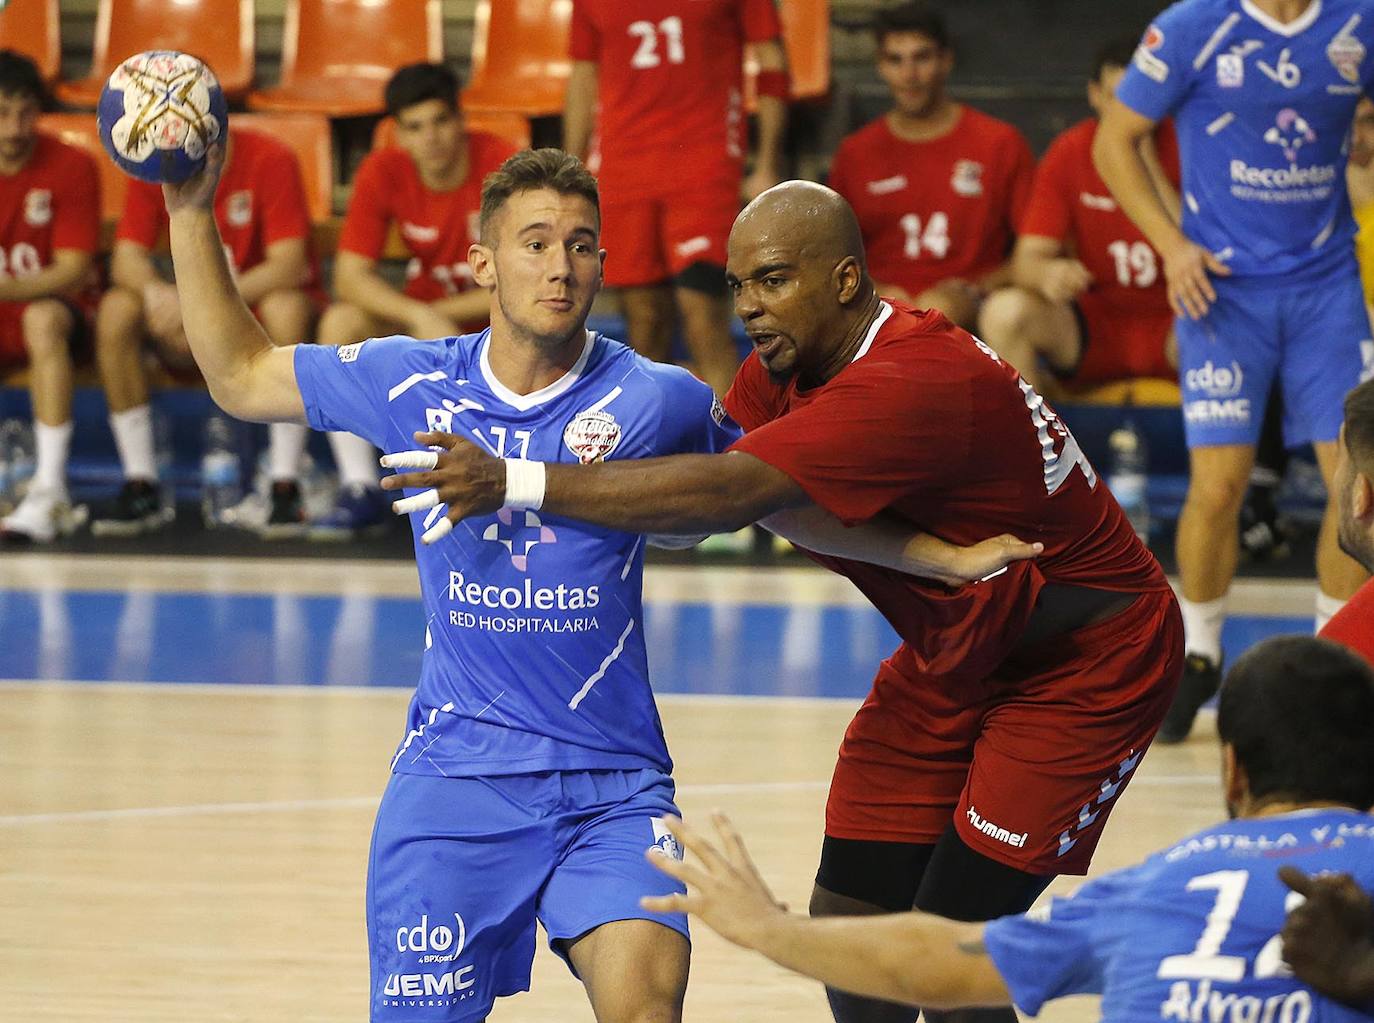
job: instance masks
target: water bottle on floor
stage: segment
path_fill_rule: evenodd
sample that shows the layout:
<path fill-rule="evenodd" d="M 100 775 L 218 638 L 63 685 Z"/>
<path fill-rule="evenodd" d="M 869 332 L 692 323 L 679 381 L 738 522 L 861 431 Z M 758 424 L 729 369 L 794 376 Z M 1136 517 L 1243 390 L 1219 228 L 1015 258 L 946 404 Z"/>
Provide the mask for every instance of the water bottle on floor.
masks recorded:
<path fill-rule="evenodd" d="M 1122 425 L 1111 433 L 1108 439 L 1111 456 L 1111 463 L 1107 481 L 1109 488 L 1124 512 L 1133 529 L 1142 542 L 1148 543 L 1150 530 L 1150 516 L 1147 491 L 1148 477 L 1148 453 L 1146 441 L 1128 418 Z"/>
<path fill-rule="evenodd" d="M 228 420 L 218 415 L 213 415 L 205 422 L 204 445 L 201 463 L 201 488 L 203 520 L 206 526 L 212 528 L 226 524 L 228 511 L 236 506 L 242 497 L 241 478 L 239 460 L 234 448 L 234 432 Z"/>

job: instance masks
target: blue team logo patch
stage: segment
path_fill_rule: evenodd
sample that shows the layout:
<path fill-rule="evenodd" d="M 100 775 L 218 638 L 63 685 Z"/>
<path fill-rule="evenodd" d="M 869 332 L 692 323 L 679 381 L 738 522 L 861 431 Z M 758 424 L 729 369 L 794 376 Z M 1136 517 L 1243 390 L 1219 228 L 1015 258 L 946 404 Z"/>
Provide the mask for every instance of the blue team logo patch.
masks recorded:
<path fill-rule="evenodd" d="M 481 535 L 484 540 L 501 543 L 509 552 L 513 566 L 521 572 L 527 571 L 529 553 L 540 543 L 551 544 L 556 542 L 556 534 L 552 528 L 544 525 L 536 512 L 527 509 L 521 510 L 502 508 L 497 513 L 497 522 L 491 523 Z"/>
<path fill-rule="evenodd" d="M 340 362 L 345 364 L 357 361 L 361 349 L 366 342 L 365 341 L 339 346 L 336 350 Z"/>
<path fill-rule="evenodd" d="M 1296 163 L 1299 151 L 1303 146 L 1314 144 L 1318 138 L 1315 132 L 1300 114 L 1291 108 L 1283 108 L 1277 115 L 1275 125 L 1269 128 L 1263 137 L 1266 142 L 1281 147 L 1289 163 Z"/>
<path fill-rule="evenodd" d="M 659 850 L 663 854 L 679 861 L 684 859 L 684 850 L 680 844 L 667 828 L 662 818 L 654 817 L 651 821 L 655 840 L 653 847 Z"/>
<path fill-rule="evenodd" d="M 1332 39 L 1326 50 L 1326 57 L 1344 80 L 1355 85 L 1360 84 L 1360 69 L 1366 54 L 1366 49 L 1359 39 L 1348 33 L 1352 26 L 1348 25 Z"/>
<path fill-rule="evenodd" d="M 1153 23 L 1147 30 L 1134 55 L 1134 64 L 1145 76 L 1161 84 L 1165 82 L 1169 74 L 1169 67 L 1156 53 L 1163 45 L 1165 37 L 1161 29 Z"/>

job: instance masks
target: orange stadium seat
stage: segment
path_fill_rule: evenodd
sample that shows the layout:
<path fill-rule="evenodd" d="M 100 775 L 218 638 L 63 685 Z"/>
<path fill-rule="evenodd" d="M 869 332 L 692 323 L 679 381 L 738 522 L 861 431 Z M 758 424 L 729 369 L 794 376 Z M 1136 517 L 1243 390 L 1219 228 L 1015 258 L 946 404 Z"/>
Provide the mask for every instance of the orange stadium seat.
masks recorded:
<path fill-rule="evenodd" d="M 469 131 L 483 132 L 501 137 L 522 148 L 528 148 L 531 140 L 529 122 L 522 115 L 505 112 L 472 112 L 464 111 L 465 128 Z M 395 145 L 395 127 L 393 119 L 388 117 L 381 120 L 375 128 L 372 140 L 372 148 L 377 149 Z"/>
<path fill-rule="evenodd" d="M 280 85 L 252 93 L 248 106 L 257 110 L 318 113 L 331 117 L 358 116 L 382 112 L 384 85 L 398 67 L 421 61 L 441 62 L 443 55 L 441 0 L 287 0 Z"/>
<path fill-rule="evenodd" d="M 104 83 L 119 62 L 136 53 L 151 49 L 175 49 L 191 53 L 206 61 L 216 73 L 230 101 L 241 99 L 251 87 L 255 67 L 254 0 L 100 0 L 97 14 L 93 59 L 89 77 L 57 85 L 58 98 L 73 106 L 94 108 Z"/>
<path fill-rule="evenodd" d="M 294 152 L 300 164 L 307 205 L 312 223 L 316 225 L 327 223 L 332 215 L 333 159 L 330 122 L 325 116 L 318 114 L 247 113 L 231 115 L 231 127 L 269 135 L 288 145 Z"/>
<path fill-rule="evenodd" d="M 96 118 L 91 113 L 49 113 L 39 116 L 38 128 L 68 144 L 85 149 L 95 158 L 100 174 L 102 235 L 105 243 L 123 209 L 124 197 L 129 178 L 108 156 L 100 143 Z"/>
<path fill-rule="evenodd" d="M 561 114 L 571 63 L 568 53 L 572 0 L 478 0 L 475 13 L 471 81 L 463 96 L 463 109 L 473 112 L 504 111 L 520 113 L 529 117 Z"/>
<path fill-rule="evenodd" d="M 819 99 L 829 94 L 831 78 L 830 43 L 830 0 L 780 0 L 779 12 L 789 73 L 791 98 L 795 100 Z M 755 81 L 758 70 L 757 63 L 750 57 L 746 57 L 745 99 L 748 109 L 753 110 L 756 102 Z"/>
<path fill-rule="evenodd" d="M 45 82 L 51 84 L 56 81 L 60 70 L 60 42 L 58 0 L 10 0 L 9 4 L 0 6 L 0 47 L 15 50 L 35 61 Z"/>

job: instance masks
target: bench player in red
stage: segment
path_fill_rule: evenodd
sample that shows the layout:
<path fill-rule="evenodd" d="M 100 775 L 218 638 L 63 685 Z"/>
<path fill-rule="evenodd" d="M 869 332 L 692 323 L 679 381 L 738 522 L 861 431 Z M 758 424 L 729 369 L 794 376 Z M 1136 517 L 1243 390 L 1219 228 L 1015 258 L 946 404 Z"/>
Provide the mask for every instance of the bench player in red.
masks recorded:
<path fill-rule="evenodd" d="M 1013 126 L 949 98 L 945 86 L 954 64 L 954 52 L 942 15 L 915 2 L 879 12 L 876 23 L 878 71 L 894 97 L 891 111 L 843 140 L 833 161 L 828 183 L 849 201 L 859 219 L 871 270 L 880 294 L 927 308 L 938 308 L 958 325 L 973 330 L 983 294 L 1005 282 L 1014 229 L 1024 210 L 1032 184 L 1034 160 L 1026 140 Z"/>
<path fill-rule="evenodd" d="M 841 196 L 810 182 L 790 182 L 766 192 L 742 213 L 730 237 L 728 272 L 738 313 L 754 345 L 724 404 L 746 433 L 726 454 L 619 461 L 582 466 L 502 462 L 450 434 L 416 433 L 418 444 L 443 447 L 435 469 L 385 479 L 386 489 L 434 488 L 433 500 L 449 503 L 448 522 L 502 507 L 537 508 L 613 528 L 673 535 L 732 529 L 761 518 L 802 513 L 813 503 L 850 526 L 885 516 L 958 545 L 1005 532 L 1044 542 L 1044 554 L 975 585 L 951 589 L 875 565 L 817 555 L 817 561 L 852 580 L 903 637 L 843 738 L 827 808 L 825 841 L 811 908 L 819 916 L 919 909 L 962 920 L 985 920 L 1027 909 L 1055 874 L 1085 874 L 1107 817 L 1150 743 L 1173 697 L 1183 665 L 1182 619 L 1168 582 L 1062 421 L 1008 363 L 939 313 L 880 299 L 865 268 L 859 225 Z M 838 1020 L 916 1020 L 916 1011 L 831 993 Z"/>
<path fill-rule="evenodd" d="M 342 346 L 366 338 L 400 333 L 427 339 L 453 336 L 484 327 L 489 315 L 489 292 L 476 286 L 466 259 L 469 247 L 477 241 L 481 182 L 518 148 L 495 134 L 466 131 L 458 100 L 460 82 L 444 64 L 407 65 L 396 72 L 385 89 L 386 110 L 395 123 L 396 145 L 371 152 L 359 167 L 339 241 L 333 280 L 335 302 L 327 309 L 320 323 L 319 343 Z M 334 433 L 329 435 L 340 478 L 340 494 L 334 510 L 311 526 L 311 539 L 346 539 L 385 521 L 385 503 L 378 488 L 374 449 L 365 440 L 348 434 Z M 395 228 L 409 257 L 404 286 L 395 287 L 378 271 L 389 232 Z"/>
<path fill-rule="evenodd" d="M 99 239 L 99 184 L 97 168 L 90 155 L 36 130 L 37 118 L 48 97 L 39 72 L 30 59 L 12 50 L 0 50 L 0 369 L 27 361 L 34 418 L 36 469 L 24 501 L 0 522 L 0 533 L 7 541 L 46 543 L 76 527 L 66 487 L 66 464 L 72 429 L 72 346 L 88 333 L 94 275 L 93 258 Z"/>
<path fill-rule="evenodd" d="M 746 143 L 742 72 L 746 45 L 758 61 L 758 143 L 754 169 L 742 186 L 748 199 L 781 180 L 788 82 L 775 0 L 573 0 L 570 47 L 574 63 L 566 100 L 564 149 L 588 163 L 598 177 L 602 196 L 602 241 L 608 253 L 604 284 L 619 291 L 630 345 L 655 361 L 667 361 L 678 320 L 697 374 L 722 395 L 729 387 L 740 360 L 730 333 L 730 314 L 724 279 L 726 237 L 739 210 Z"/>
<path fill-rule="evenodd" d="M 98 514 L 91 531 L 100 536 L 131 536 L 159 528 L 171 520 L 172 509 L 163 505 L 155 461 L 154 433 L 144 352 L 149 342 L 170 372 L 195 375 L 195 366 L 185 334 L 176 285 L 160 271 L 153 253 L 169 231 L 160 185 L 131 180 L 117 230 L 110 264 L 111 288 L 101 297 L 96 322 L 96 353 L 124 481 L 112 506 Z M 216 195 L 216 215 L 241 293 L 276 345 L 291 345 L 309 337 L 323 302 L 310 246 L 311 226 L 299 162 L 291 148 L 266 133 L 230 127 L 228 164 Z M 269 472 L 272 482 L 270 511 L 260 534 L 269 539 L 303 535 L 305 527 L 298 475 L 307 431 L 296 424 L 273 424 L 269 436 Z"/>
<path fill-rule="evenodd" d="M 1092 163 L 1091 148 L 1098 121 L 1096 116 L 1079 122 L 1056 138 L 1037 167 L 1032 195 L 1020 223 L 1011 266 L 1013 286 L 991 293 L 979 314 L 979 337 L 1020 370 L 1022 377 L 1043 393 L 1048 374 L 1082 384 L 1143 377 L 1176 380 L 1177 372 L 1166 351 L 1173 324 L 1160 258 L 1136 226 L 1120 209 Z M 1135 39 L 1125 38 L 1101 48 L 1088 85 L 1088 101 L 1097 114 L 1110 99 L 1134 52 Z M 1170 194 L 1177 196 L 1179 186 L 1177 142 L 1169 121 L 1155 132 L 1156 166 Z"/>

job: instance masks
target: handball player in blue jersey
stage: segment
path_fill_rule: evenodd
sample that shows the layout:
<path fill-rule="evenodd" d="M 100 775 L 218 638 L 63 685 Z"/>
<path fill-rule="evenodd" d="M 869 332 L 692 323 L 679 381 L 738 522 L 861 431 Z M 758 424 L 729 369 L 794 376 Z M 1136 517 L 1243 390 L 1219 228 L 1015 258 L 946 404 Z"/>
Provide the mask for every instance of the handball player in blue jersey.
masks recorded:
<path fill-rule="evenodd" d="M 1374 671 L 1354 654 L 1326 640 L 1284 636 L 1263 642 L 1237 661 L 1221 690 L 1218 726 L 1223 746 L 1223 786 L 1232 820 L 1186 838 L 1137 865 L 1090 881 L 1069 898 L 1056 898 L 1030 912 L 976 925 L 916 912 L 881 917 L 810 919 L 789 913 L 773 898 L 726 819 L 716 819 L 720 846 L 675 820 L 669 827 L 693 858 L 686 862 L 653 856 L 664 871 L 688 885 L 688 893 L 645 898 L 656 911 L 694 913 L 725 937 L 831 986 L 882 999 L 946 1008 L 1010 1005 L 1035 1016 L 1050 999 L 1077 994 L 1100 994 L 1103 1023 L 1353 1023 L 1370 1018 L 1374 1003 L 1342 1004 L 1304 984 L 1283 961 L 1285 914 L 1303 900 L 1280 880 L 1279 867 L 1290 880 L 1330 871 L 1348 874 L 1367 891 L 1374 883 L 1374 770 Z"/>
<path fill-rule="evenodd" d="M 662 821 L 675 810 L 671 765 L 648 680 L 641 599 L 643 536 L 539 514 L 518 494 L 523 468 L 535 461 L 581 462 L 722 450 L 740 435 L 707 386 L 677 367 L 655 364 L 584 326 L 603 268 L 596 182 L 575 159 L 554 149 L 515 154 L 483 183 L 479 242 L 468 252 L 475 280 L 493 293 L 491 327 L 483 333 L 428 342 L 392 336 L 338 347 L 273 348 L 237 296 L 208 206 L 223 154 L 196 181 L 166 189 L 173 253 L 189 342 L 216 401 L 229 413 L 250 420 L 307 422 L 316 429 L 354 432 L 388 453 L 383 463 L 414 467 L 434 453 L 415 450 L 417 434 L 458 433 L 507 463 L 508 505 L 441 536 L 447 510 L 429 491 L 409 495 L 425 620 L 422 673 L 377 818 L 369 867 L 367 906 L 374 1021 L 461 1021 L 485 1019 L 497 997 L 528 989 L 537 919 L 584 986 L 601 1021 L 678 1020 L 689 966 L 686 917 L 642 909 L 642 891 L 674 888 L 643 857 L 650 846 L 681 855 Z M 1004 536 L 962 551 L 894 524 L 849 531 L 820 512 L 803 510 L 779 525 L 814 549 L 863 557 L 949 581 L 975 579 L 1035 550 Z"/>
<path fill-rule="evenodd" d="M 1356 229 L 1346 189 L 1347 141 L 1356 105 L 1374 78 L 1374 4 L 1366 0 L 1182 0 L 1163 12 L 1148 29 L 1099 129 L 1093 152 L 1098 169 L 1122 207 L 1160 253 L 1175 314 L 1186 438 L 1190 449 L 1190 485 L 1178 528 L 1177 551 L 1188 657 L 1184 680 L 1158 740 L 1177 743 L 1187 736 L 1197 709 L 1215 691 L 1221 662 L 1220 634 L 1238 553 L 1238 519 L 1271 385 L 1277 382 L 1282 396 L 1285 445 L 1312 444 L 1328 488 L 1333 480 L 1343 395 L 1374 371 L 1374 339 L 1363 300 L 1353 244 Z M 1316 618 L 1318 630 L 1359 587 L 1364 571 L 1337 547 L 1338 509 L 1329 501 L 1318 541 Z M 1136 146 L 1169 115 L 1176 121 L 1182 164 L 1182 224 L 1177 226 L 1154 189 Z"/>

